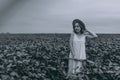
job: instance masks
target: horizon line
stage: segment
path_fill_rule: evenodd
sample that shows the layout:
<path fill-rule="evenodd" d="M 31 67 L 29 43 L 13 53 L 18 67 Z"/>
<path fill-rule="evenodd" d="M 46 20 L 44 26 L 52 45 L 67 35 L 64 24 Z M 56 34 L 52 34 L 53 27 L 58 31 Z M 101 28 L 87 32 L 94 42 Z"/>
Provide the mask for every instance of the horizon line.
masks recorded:
<path fill-rule="evenodd" d="M 18 32 L 14 33 L 8 32 L 1 32 L 0 34 L 72 34 L 70 33 L 62 33 L 64 32 L 60 33 L 30 33 Z M 120 33 L 95 33 L 98 34 L 120 34 Z"/>

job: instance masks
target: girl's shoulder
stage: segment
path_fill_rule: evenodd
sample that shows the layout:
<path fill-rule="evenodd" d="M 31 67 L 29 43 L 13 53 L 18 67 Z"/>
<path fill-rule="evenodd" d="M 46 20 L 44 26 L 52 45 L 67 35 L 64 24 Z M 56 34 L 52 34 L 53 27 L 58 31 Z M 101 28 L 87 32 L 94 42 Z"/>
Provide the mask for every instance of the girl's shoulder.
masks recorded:
<path fill-rule="evenodd" d="M 86 34 L 84 34 L 78 35 L 73 32 L 71 32 L 71 36 L 73 37 L 74 36 L 80 36 L 78 37 L 82 36 L 86 37 Z"/>
<path fill-rule="evenodd" d="M 73 39 L 73 38 L 75 34 L 76 33 L 72 32 L 70 34 L 70 38 Z"/>
<path fill-rule="evenodd" d="M 73 32 L 71 32 L 71 36 L 74 36 L 76 34 Z"/>

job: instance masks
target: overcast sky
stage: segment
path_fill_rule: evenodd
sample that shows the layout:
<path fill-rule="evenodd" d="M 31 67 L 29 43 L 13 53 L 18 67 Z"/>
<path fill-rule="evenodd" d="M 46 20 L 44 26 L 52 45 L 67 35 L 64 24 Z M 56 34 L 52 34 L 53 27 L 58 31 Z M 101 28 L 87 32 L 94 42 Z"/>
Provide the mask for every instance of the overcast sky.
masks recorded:
<path fill-rule="evenodd" d="M 76 18 L 81 20 L 85 23 L 88 30 L 92 31 L 96 33 L 120 33 L 120 0 L 0 0 L 0 32 L 23 33 L 70 33 L 72 30 L 72 23 L 73 19 L 77 19 Z"/>

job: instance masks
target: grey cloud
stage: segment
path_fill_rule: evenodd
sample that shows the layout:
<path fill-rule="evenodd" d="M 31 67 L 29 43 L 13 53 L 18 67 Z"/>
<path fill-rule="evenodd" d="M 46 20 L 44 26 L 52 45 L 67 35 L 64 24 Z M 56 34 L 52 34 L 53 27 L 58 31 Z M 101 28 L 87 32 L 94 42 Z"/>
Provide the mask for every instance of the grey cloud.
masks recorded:
<path fill-rule="evenodd" d="M 117 7 L 120 7 L 118 3 L 120 1 L 110 0 L 112 1 L 106 0 L 65 0 L 28 0 L 24 1 L 24 0 L 19 1 L 11 0 L 16 2 L 13 3 L 15 5 L 10 8 L 9 7 L 4 11 L 2 12 L 4 13 L 2 16 L 0 15 L 2 17 L 0 20 L 0 24 L 2 28 L 1 31 L 6 32 L 31 32 L 29 33 L 36 32 L 41 33 L 46 32 L 44 33 L 53 32 L 71 32 L 72 28 L 72 20 L 76 18 L 83 20 L 88 28 L 96 32 L 102 32 L 100 33 L 109 32 L 120 32 L 118 29 L 120 25 L 120 9 Z M 6 6 L 8 4 L 7 2 Z"/>

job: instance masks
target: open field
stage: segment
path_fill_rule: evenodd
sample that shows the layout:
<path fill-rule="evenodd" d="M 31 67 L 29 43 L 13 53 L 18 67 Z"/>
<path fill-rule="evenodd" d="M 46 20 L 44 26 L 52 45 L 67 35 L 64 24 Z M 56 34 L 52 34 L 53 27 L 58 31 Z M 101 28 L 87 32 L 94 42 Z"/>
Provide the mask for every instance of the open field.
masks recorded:
<path fill-rule="evenodd" d="M 65 80 L 66 73 L 68 68 L 68 58 L 67 60 L 70 51 L 69 46 L 69 42 L 70 34 L 0 34 L 0 80 Z M 90 39 L 91 38 L 86 38 L 86 48 L 88 62 L 87 60 L 85 67 L 86 72 L 85 76 L 87 80 L 120 80 L 120 34 L 98 34 L 98 38 L 94 38 Z"/>

